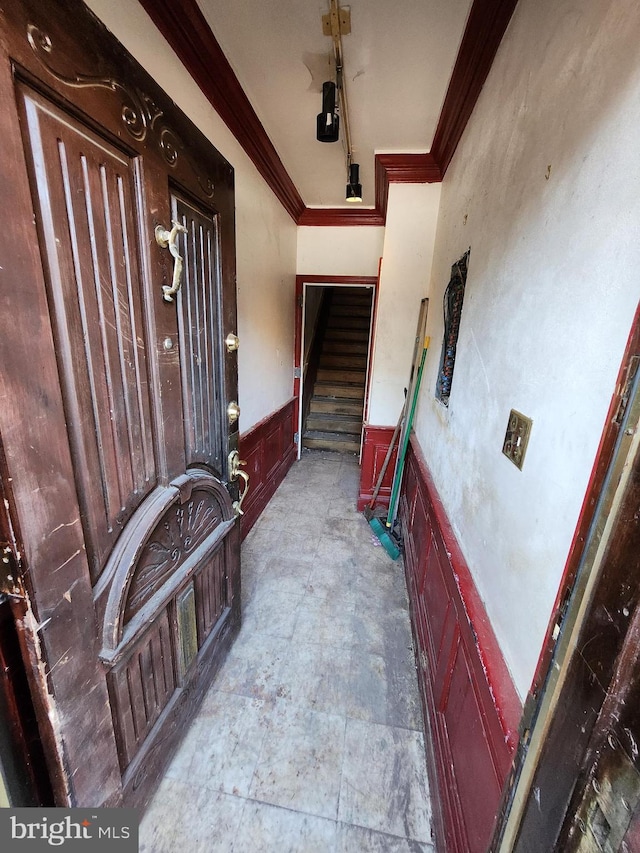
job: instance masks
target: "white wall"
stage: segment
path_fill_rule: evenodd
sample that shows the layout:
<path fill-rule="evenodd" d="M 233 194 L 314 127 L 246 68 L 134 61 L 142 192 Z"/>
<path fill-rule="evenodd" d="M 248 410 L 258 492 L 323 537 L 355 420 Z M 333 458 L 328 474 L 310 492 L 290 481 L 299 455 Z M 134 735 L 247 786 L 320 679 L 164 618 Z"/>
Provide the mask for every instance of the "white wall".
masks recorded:
<path fill-rule="evenodd" d="M 640 291 L 640 160 L 637 142 L 640 116 L 640 6 L 636 0 L 520 0 L 485 87 L 443 184 L 432 280 L 433 307 L 429 325 L 433 340 L 415 429 L 521 695 L 528 690 L 573 534 Z M 472 250 L 449 410 L 433 400 L 442 334 L 441 302 L 452 264 L 470 245 Z M 500 453 L 510 408 L 515 408 L 534 419 L 524 470 L 520 471 Z"/>
<path fill-rule="evenodd" d="M 379 260 L 382 255 L 385 227 L 362 226 L 358 227 L 320 227 L 304 226 L 298 228 L 297 271 L 299 275 L 354 276 L 377 276 Z"/>
<path fill-rule="evenodd" d="M 441 184 L 406 184 L 390 183 L 379 292 L 369 411 L 369 423 L 375 425 L 392 425 L 397 422 L 404 400 L 404 389 L 408 384 L 421 299 L 428 294 Z M 435 309 L 430 301 L 430 311 Z"/>
<path fill-rule="evenodd" d="M 261 177 L 241 147 L 211 106 L 139 4 L 130 0 L 87 0 L 88 4 L 114 34 L 229 161 L 235 169 L 238 306 L 239 364 L 239 400 L 241 408 L 240 428 L 243 432 L 282 405 L 292 395 L 293 323 L 296 255 L 296 226 Z"/>

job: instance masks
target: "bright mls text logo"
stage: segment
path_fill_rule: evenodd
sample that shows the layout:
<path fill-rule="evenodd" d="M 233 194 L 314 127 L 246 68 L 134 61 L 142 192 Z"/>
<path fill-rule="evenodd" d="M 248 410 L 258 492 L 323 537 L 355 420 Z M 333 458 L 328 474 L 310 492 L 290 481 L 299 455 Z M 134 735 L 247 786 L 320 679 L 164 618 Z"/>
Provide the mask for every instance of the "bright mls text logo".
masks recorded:
<path fill-rule="evenodd" d="M 87 851 L 87 841 L 91 842 L 91 851 L 111 851 L 121 853 L 138 853 L 138 819 L 134 809 L 79 809 L 51 808 L 41 809 L 31 808 L 27 809 L 0 809 L 0 847 L 27 853 L 62 847 L 66 851 Z"/>

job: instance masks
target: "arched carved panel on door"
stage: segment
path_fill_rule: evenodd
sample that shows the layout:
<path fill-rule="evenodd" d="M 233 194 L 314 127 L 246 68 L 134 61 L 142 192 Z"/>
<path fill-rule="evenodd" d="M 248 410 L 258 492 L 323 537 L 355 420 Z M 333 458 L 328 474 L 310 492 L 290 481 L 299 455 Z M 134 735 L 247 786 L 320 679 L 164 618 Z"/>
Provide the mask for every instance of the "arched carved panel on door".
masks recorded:
<path fill-rule="evenodd" d="M 203 470 L 193 469 L 172 481 L 169 486 L 156 489 L 140 507 L 123 532 L 111 555 L 103 576 L 95 591 L 97 609 L 102 615 L 102 661 L 111 665 L 124 656 L 146 627 L 176 593 L 213 554 L 234 522 L 235 517 L 229 493 L 217 479 Z"/>

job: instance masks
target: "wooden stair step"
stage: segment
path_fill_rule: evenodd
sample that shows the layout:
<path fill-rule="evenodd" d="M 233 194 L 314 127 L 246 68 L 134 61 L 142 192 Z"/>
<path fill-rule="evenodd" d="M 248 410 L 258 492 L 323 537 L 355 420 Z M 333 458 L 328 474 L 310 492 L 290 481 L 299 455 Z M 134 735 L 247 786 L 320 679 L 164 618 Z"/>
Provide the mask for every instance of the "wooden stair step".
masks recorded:
<path fill-rule="evenodd" d="M 327 353 L 344 355 L 349 354 L 353 354 L 366 356 L 368 352 L 368 341 L 344 341 L 339 339 L 331 340 L 325 339 L 322 350 L 322 355 Z"/>
<path fill-rule="evenodd" d="M 365 370 L 355 370 L 328 368 L 318 368 L 317 379 L 321 382 L 325 381 L 335 383 L 352 383 L 364 386 L 365 382 Z"/>
<path fill-rule="evenodd" d="M 329 450 L 339 452 L 350 452 L 357 453 L 360 449 L 360 435 L 354 436 L 329 432 L 311 431 L 303 433 L 302 445 L 309 448 Z"/>
<path fill-rule="evenodd" d="M 372 300 L 372 291 L 370 290 L 361 292 L 355 291 L 348 291 L 340 289 L 332 293 L 332 304 L 366 304 L 371 304 Z"/>
<path fill-rule="evenodd" d="M 341 316 L 334 316 L 330 315 L 327 324 L 327 329 L 333 330 L 344 329 L 350 329 L 365 330 L 368 332 L 370 323 L 369 319 L 365 317 L 354 317 L 349 315 Z"/>
<path fill-rule="evenodd" d="M 367 361 L 366 355 L 350 354 L 343 355 L 330 353 L 326 354 L 321 355 L 319 366 L 321 368 L 340 368 L 365 370 Z"/>
<path fill-rule="evenodd" d="M 307 418 L 305 431 L 332 432 L 347 434 L 359 435 L 362 427 L 362 419 L 349 414 L 327 413 L 310 413 Z"/>
<path fill-rule="evenodd" d="M 332 413 L 354 415 L 362 420 L 363 408 L 363 399 L 345 398 L 326 396 L 313 396 L 310 402 L 310 413 Z"/>
<path fill-rule="evenodd" d="M 366 330 L 352 329 L 333 330 L 327 329 L 324 337 L 324 341 L 356 341 L 360 342 L 369 340 L 369 332 L 368 328 Z"/>
<path fill-rule="evenodd" d="M 341 305 L 334 305 L 332 304 L 329 315 L 329 317 L 342 317 L 346 316 L 361 317 L 369 319 L 371 311 L 370 306 L 364 305 L 351 305 L 347 304 Z"/>
<path fill-rule="evenodd" d="M 318 380 L 314 386 L 314 397 L 329 398 L 333 397 L 342 399 L 346 398 L 351 399 L 364 400 L 364 384 L 358 384 L 338 382 L 326 381 Z"/>

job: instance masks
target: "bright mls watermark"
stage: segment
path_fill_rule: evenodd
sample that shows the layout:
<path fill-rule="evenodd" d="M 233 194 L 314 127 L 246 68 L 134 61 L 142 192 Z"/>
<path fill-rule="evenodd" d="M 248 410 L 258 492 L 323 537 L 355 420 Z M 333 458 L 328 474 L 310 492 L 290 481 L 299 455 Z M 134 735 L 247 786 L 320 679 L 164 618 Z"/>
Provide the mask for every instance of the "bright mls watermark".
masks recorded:
<path fill-rule="evenodd" d="M 39 853 L 56 849 L 66 851 L 106 853 L 138 853 L 138 818 L 135 810 L 126 808 L 71 809 L 63 808 L 0 808 L 0 849 L 30 853 Z"/>

